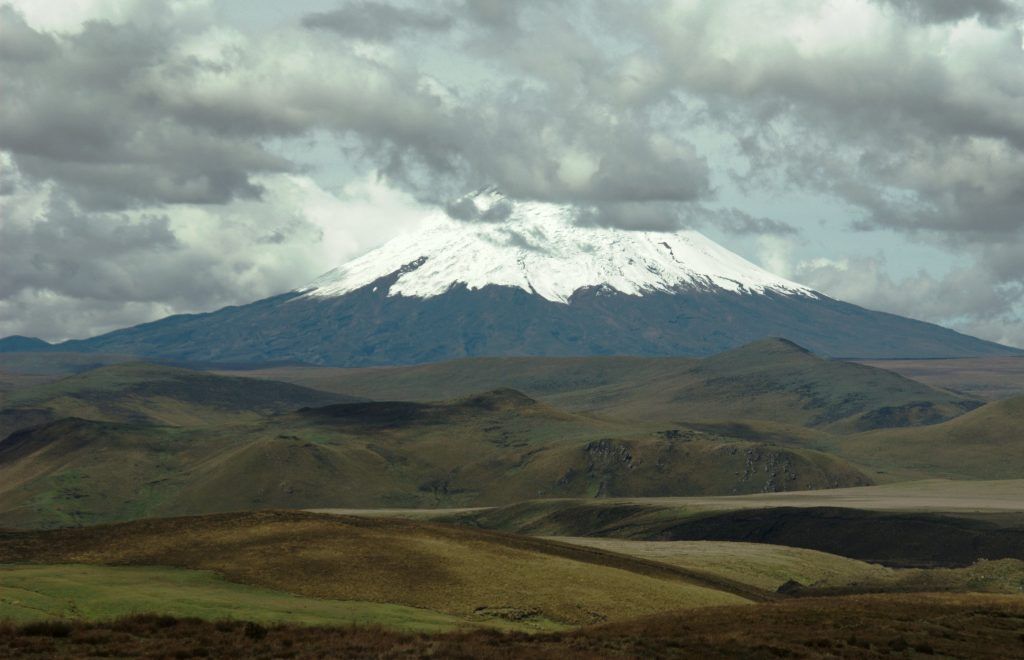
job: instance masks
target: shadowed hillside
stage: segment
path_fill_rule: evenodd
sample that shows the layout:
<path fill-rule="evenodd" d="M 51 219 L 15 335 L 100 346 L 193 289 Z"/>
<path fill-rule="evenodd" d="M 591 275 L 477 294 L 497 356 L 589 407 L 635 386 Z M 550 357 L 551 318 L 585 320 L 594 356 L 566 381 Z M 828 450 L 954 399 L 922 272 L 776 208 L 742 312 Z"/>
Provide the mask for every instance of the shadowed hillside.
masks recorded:
<path fill-rule="evenodd" d="M 293 384 L 223 376 L 184 369 L 140 363 L 126 363 L 100 367 L 54 381 L 19 389 L 8 393 L 0 410 L 0 437 L 15 430 L 48 421 L 71 416 L 100 421 L 168 424 L 182 426 L 206 425 L 250 419 L 258 415 L 292 410 L 302 407 L 357 401 L 361 399 L 334 393 L 321 392 Z"/>
<path fill-rule="evenodd" d="M 981 559 L 1024 559 L 1024 517 L 1019 512 L 982 514 L 903 511 L 872 511 L 847 507 L 810 506 L 806 507 L 769 506 L 716 511 L 699 508 L 695 500 L 682 500 L 693 504 L 673 504 L 670 499 L 645 501 L 640 499 L 632 502 L 539 501 L 444 516 L 438 520 L 515 533 L 550 536 L 603 537 L 641 541 L 723 541 L 772 544 L 815 550 L 845 557 L 895 566 L 967 566 Z"/>

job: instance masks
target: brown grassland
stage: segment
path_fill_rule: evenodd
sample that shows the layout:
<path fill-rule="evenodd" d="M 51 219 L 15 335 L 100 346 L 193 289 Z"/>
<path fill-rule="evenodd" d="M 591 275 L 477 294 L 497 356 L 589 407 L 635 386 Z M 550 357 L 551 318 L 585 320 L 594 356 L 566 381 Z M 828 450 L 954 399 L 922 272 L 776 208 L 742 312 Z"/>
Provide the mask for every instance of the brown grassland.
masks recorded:
<path fill-rule="evenodd" d="M 531 634 L 488 631 L 412 635 L 371 628 L 276 626 L 140 615 L 102 623 L 73 623 L 53 622 L 0 626 L 0 657 L 32 658 L 113 657 L 188 658 L 198 657 L 293 658 L 422 658 L 609 658 L 632 657 L 657 658 L 682 657 L 718 658 L 835 657 L 866 658 L 893 657 L 1009 658 L 1024 655 L 1024 602 L 1020 598 L 976 595 L 913 595 L 799 599 L 769 604 L 707 608 L 684 613 L 673 613 L 559 633 Z"/>
<path fill-rule="evenodd" d="M 538 627 L 587 624 L 631 618 L 679 608 L 743 603 L 771 597 L 759 589 L 710 574 L 603 551 L 533 538 L 408 520 L 355 518 L 298 512 L 271 511 L 135 521 L 121 524 L 37 532 L 0 532 L 0 564 L 80 564 L 162 566 L 213 571 L 227 580 L 314 598 L 398 604 L 460 616 L 471 622 L 492 620 L 536 621 Z"/>

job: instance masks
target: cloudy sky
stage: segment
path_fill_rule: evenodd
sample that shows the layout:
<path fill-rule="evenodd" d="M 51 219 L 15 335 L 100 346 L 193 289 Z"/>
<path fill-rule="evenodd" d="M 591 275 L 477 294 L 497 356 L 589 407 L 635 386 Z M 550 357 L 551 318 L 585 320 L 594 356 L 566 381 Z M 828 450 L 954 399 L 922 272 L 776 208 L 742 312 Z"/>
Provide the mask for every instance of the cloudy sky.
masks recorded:
<path fill-rule="evenodd" d="M 0 0 L 0 335 L 27 334 L 53 340 L 85 336 L 175 313 L 209 310 L 290 289 L 412 227 L 425 212 L 481 185 L 496 185 L 510 197 L 576 204 L 586 221 L 637 229 L 694 227 L 767 268 L 841 299 L 950 326 L 989 339 L 1024 347 L 1024 0 L 685 0 L 671 1 L 439 0 L 432 2 L 297 0 L 289 3 L 242 0 Z"/>

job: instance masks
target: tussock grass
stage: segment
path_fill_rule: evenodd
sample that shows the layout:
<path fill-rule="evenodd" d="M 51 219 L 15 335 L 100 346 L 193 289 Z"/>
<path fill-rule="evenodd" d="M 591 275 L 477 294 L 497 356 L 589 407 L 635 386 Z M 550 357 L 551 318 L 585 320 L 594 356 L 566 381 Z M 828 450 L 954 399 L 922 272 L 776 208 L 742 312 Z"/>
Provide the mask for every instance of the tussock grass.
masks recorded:
<path fill-rule="evenodd" d="M 682 614 L 672 614 L 554 634 L 531 635 L 488 631 L 409 635 L 372 627 L 331 628 L 249 624 L 232 621 L 215 622 L 142 615 L 101 623 L 61 623 L 50 625 L 54 635 L 39 634 L 43 629 L 0 624 L 0 656 L 34 658 L 98 656 L 186 658 L 203 657 L 310 658 L 333 657 L 358 658 L 547 658 L 566 660 L 589 658 L 643 658 L 900 657 L 1019 657 L 1024 646 L 1024 601 L 1018 598 L 970 595 L 956 596 L 927 595 L 808 599 L 761 605 L 706 609 Z"/>

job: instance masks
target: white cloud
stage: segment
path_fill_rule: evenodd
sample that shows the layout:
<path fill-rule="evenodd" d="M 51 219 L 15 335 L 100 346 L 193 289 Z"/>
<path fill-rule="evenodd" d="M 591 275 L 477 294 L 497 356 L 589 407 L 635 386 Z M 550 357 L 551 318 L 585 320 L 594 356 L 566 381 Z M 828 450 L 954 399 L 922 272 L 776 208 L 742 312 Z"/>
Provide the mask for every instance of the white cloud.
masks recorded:
<path fill-rule="evenodd" d="M 5 220 L 0 225 L 0 240 L 5 256 L 0 262 L 0 336 L 23 333 L 53 340 L 89 335 L 177 313 L 208 311 L 225 305 L 243 303 L 294 289 L 417 224 L 426 212 L 406 193 L 392 189 L 372 179 L 354 180 L 334 194 L 304 175 L 269 175 L 258 179 L 265 192 L 261 200 L 239 200 L 220 206 L 189 205 L 135 209 L 129 212 L 84 212 L 70 200 L 63 198 L 52 184 L 37 185 L 16 179 L 13 193 L 1 198 Z"/>
<path fill-rule="evenodd" d="M 944 325 L 991 340 L 1024 347 L 1024 332 L 1019 320 L 1024 300 L 1024 287 L 1014 282 L 992 285 L 999 279 L 985 269 L 978 266 L 954 269 L 943 277 L 936 277 L 922 270 L 906 277 L 894 278 L 889 274 L 886 260 L 880 256 L 844 256 L 835 258 L 819 258 L 798 262 L 792 269 L 794 279 L 832 297 L 869 308 Z"/>
<path fill-rule="evenodd" d="M 50 32 L 78 32 L 87 21 L 105 21 L 115 24 L 123 24 L 143 16 L 157 16 L 172 15 L 181 19 L 185 17 L 209 17 L 210 0 L 5 0 L 1 3 L 12 7 L 24 16 L 28 24 L 35 29 Z"/>

